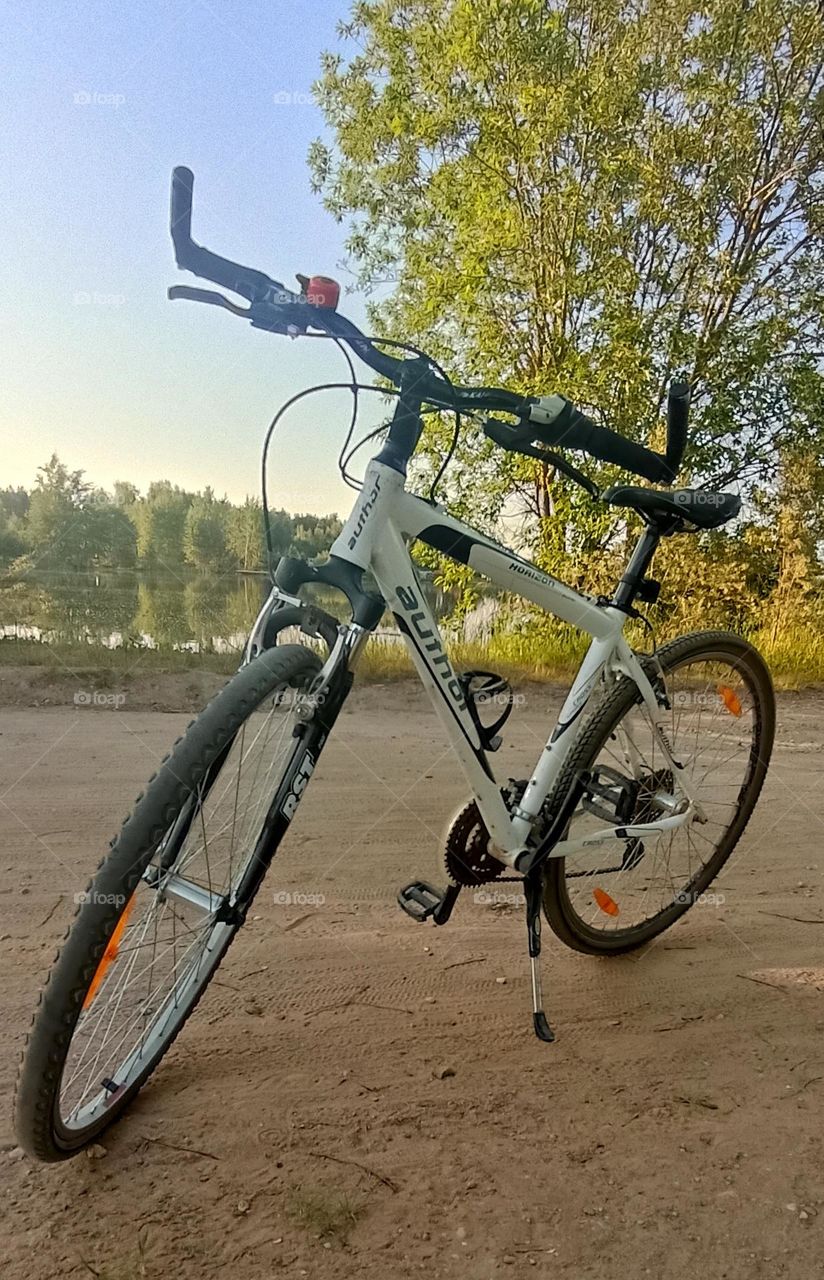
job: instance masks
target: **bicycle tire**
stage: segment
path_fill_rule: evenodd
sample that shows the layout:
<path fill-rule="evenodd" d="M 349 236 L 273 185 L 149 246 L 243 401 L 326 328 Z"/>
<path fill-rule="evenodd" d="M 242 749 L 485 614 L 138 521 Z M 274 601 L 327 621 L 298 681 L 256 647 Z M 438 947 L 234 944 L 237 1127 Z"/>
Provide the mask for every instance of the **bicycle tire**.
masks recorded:
<path fill-rule="evenodd" d="M 574 907 L 570 897 L 565 858 L 547 858 L 544 869 L 543 911 L 555 935 L 570 948 L 592 955 L 619 955 L 647 944 L 685 914 L 719 873 L 744 831 L 763 787 L 774 740 L 776 715 L 775 698 L 770 672 L 757 650 L 742 638 L 727 632 L 696 632 L 678 638 L 659 649 L 655 659 L 642 659 L 652 683 L 692 661 L 730 660 L 746 677 L 759 713 L 750 754 L 751 771 L 739 797 L 739 807 L 712 855 L 673 901 L 640 927 L 597 929 L 588 924 Z M 587 776 L 601 750 L 629 711 L 640 703 L 640 693 L 632 680 L 622 679 L 598 706 L 581 731 L 546 806 L 548 813 L 569 810 L 572 795 L 577 792 L 576 803 L 584 791 L 580 780 Z"/>
<path fill-rule="evenodd" d="M 193 1012 L 243 922 L 226 926 L 202 980 L 168 1034 L 131 1082 L 96 1121 L 77 1131 L 70 1130 L 59 1114 L 60 1091 L 64 1068 L 83 1007 L 109 943 L 154 854 L 212 765 L 226 754 L 242 727 L 267 698 L 283 687 L 307 687 L 322 665 L 316 652 L 299 645 L 284 645 L 265 651 L 236 673 L 190 725 L 153 776 L 103 858 L 71 923 L 41 994 L 21 1060 L 15 1103 L 15 1128 L 21 1148 L 42 1161 L 58 1161 L 74 1155 L 99 1137 L 122 1113 L 157 1066 Z"/>

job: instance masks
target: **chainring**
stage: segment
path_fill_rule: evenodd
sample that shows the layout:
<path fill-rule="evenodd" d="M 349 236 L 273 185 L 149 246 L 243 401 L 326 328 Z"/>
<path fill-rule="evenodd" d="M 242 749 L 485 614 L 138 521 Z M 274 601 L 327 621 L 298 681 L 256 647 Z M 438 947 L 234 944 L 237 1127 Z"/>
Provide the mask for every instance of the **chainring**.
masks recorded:
<path fill-rule="evenodd" d="M 453 818 L 446 839 L 444 858 L 446 871 L 451 883 L 462 886 L 479 886 L 496 880 L 510 869 L 489 852 L 490 837 L 475 800 L 471 800 Z M 517 803 L 527 783 L 510 781 L 509 787 L 502 790 L 503 797 L 510 809 Z"/>

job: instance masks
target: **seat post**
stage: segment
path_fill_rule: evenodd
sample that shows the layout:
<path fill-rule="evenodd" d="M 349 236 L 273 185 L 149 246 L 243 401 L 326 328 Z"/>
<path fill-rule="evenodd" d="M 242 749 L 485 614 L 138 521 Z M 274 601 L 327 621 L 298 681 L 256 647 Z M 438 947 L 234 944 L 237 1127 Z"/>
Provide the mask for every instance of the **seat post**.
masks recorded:
<path fill-rule="evenodd" d="M 626 612 L 630 611 L 650 565 L 662 535 L 659 529 L 649 525 L 643 532 L 635 546 L 628 565 L 616 589 L 612 602 L 613 606 Z"/>

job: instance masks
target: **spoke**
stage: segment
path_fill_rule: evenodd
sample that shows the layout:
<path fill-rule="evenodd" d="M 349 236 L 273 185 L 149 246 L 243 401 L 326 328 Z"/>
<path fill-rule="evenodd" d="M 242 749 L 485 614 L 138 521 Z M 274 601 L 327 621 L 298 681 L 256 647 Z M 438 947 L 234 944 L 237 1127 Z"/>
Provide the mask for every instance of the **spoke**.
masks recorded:
<path fill-rule="evenodd" d="M 60 1089 L 60 1110 L 66 1124 L 81 1129 L 96 1117 L 103 1098 L 103 1079 L 110 1076 L 120 1086 L 127 1085 L 166 1044 L 210 971 L 213 939 L 229 934 L 229 927 L 216 922 L 216 911 L 240 882 L 258 843 L 261 826 L 294 748 L 291 730 L 294 724 L 292 698 L 275 699 L 271 693 L 240 727 L 218 773 L 190 795 L 191 816 L 182 813 L 170 824 L 164 841 L 147 855 L 147 865 L 159 867 L 175 826 L 183 820 L 189 824 L 169 865 L 157 878 L 138 881 L 136 908 L 96 993 L 79 1018 L 66 1059 Z"/>
<path fill-rule="evenodd" d="M 685 783 L 703 810 L 704 821 L 688 823 L 641 842 L 644 850 L 635 865 L 600 873 L 592 868 L 592 852 L 585 849 L 568 857 L 567 893 L 582 922 L 601 932 L 635 928 L 666 910 L 697 881 L 735 819 L 746 796 L 754 765 L 753 752 L 758 721 L 758 702 L 744 672 L 720 659 L 702 659 L 685 663 L 667 678 L 671 709 L 667 719 L 674 758 L 683 762 Z M 607 737 L 590 769 L 609 766 L 642 783 L 635 802 L 634 821 L 654 821 L 656 793 L 674 791 L 676 798 L 683 795 L 676 778 L 673 786 L 663 784 L 662 775 L 671 769 L 646 706 L 634 703 Z M 603 878 L 619 908 L 619 916 L 606 915 L 594 901 L 589 887 Z M 573 816 L 569 838 L 574 839 L 604 823 L 582 807 Z M 742 705 L 742 714 L 734 724 L 718 688 L 723 685 L 732 688 Z"/>

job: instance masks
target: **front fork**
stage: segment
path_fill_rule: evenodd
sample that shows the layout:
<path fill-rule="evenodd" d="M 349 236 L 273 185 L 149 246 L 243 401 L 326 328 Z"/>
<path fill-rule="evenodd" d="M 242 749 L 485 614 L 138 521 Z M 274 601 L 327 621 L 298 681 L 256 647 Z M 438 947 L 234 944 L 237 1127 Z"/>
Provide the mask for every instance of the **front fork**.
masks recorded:
<path fill-rule="evenodd" d="M 241 922 L 272 861 L 274 854 L 292 822 L 324 747 L 353 683 L 354 665 L 371 633 L 356 624 L 350 623 L 339 626 L 336 640 L 322 669 L 296 704 L 294 729 L 295 747 L 292 757 L 269 807 L 252 857 L 229 907 L 232 921 Z"/>

